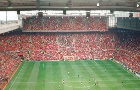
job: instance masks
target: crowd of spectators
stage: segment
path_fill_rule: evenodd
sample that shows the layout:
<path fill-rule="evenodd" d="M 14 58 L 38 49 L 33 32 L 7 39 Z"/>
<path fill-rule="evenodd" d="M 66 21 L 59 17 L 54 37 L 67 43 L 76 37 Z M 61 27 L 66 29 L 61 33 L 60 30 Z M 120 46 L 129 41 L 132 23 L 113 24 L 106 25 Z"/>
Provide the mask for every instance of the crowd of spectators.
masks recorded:
<path fill-rule="evenodd" d="M 140 32 L 132 31 L 133 32 L 125 31 L 121 31 L 117 33 L 118 37 L 117 35 L 119 41 L 119 43 L 117 43 L 118 41 L 116 43 L 117 49 L 115 54 L 115 58 L 125 65 L 129 68 L 131 68 L 131 69 L 140 73 L 140 45 L 139 47 L 140 43 Z"/>
<path fill-rule="evenodd" d="M 19 63 L 20 62 L 18 58 L 14 58 L 10 55 L 2 51 L 0 51 L 0 79 L 1 81 L 5 80 L 9 80 L 8 79 L 10 75 L 17 66 Z"/>
<path fill-rule="evenodd" d="M 82 33 L 28 33 L 12 34 L 0 35 L 0 50 L 4 52 L 5 53 L 0 53 L 0 67 L 1 77 L 3 77 L 7 76 L 9 72 L 12 70 L 15 64 L 16 66 L 18 57 L 17 52 L 21 53 L 25 59 L 30 60 L 67 60 L 65 59 L 73 60 L 94 59 L 106 59 L 110 58 L 115 59 L 119 61 L 130 68 L 140 73 L 140 36 L 140 32 L 130 31 L 121 30 L 123 31 L 111 32 L 102 32 Z M 10 57 L 14 57 L 16 59 L 14 59 Z"/>
<path fill-rule="evenodd" d="M 62 17 L 58 16 L 57 17 L 55 16 L 49 16 L 51 17 L 47 16 L 49 17 L 29 17 L 23 20 L 24 24 L 23 25 L 23 30 L 34 30 L 32 31 L 37 30 L 84 30 L 97 31 L 101 31 L 101 32 L 109 30 L 107 29 L 107 25 L 106 18 L 104 17 L 93 17 L 77 16 L 78 17 L 70 16 L 60 16 Z"/>

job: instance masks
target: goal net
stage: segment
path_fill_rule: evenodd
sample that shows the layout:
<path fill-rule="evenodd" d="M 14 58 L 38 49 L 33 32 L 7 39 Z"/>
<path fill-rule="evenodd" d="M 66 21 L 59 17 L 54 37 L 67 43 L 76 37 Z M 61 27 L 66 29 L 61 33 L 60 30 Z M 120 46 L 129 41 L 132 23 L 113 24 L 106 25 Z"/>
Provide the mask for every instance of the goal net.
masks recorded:
<path fill-rule="evenodd" d="M 64 61 L 69 60 L 70 61 L 74 61 L 74 56 L 64 56 Z"/>

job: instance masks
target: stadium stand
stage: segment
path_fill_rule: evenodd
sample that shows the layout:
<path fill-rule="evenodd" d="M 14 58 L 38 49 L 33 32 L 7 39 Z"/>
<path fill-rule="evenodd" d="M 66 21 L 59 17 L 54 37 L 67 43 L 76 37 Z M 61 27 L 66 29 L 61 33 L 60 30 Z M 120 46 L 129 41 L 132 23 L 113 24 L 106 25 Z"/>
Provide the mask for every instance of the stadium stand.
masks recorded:
<path fill-rule="evenodd" d="M 88 26 L 87 30 L 99 30 L 99 18 L 94 17 L 91 17 L 87 18 L 87 28 Z M 94 23 L 91 23 L 92 22 Z"/>
<path fill-rule="evenodd" d="M 86 17 L 73 17 L 72 21 L 73 29 L 74 30 L 87 30 L 86 27 L 87 26 L 86 23 Z"/>
<path fill-rule="evenodd" d="M 131 70 L 139 74 L 139 78 L 140 76 L 140 16 L 140 5 L 139 7 L 140 1 L 138 0 L 123 0 L 125 1 L 117 0 L 92 0 L 86 1 L 62 0 L 64 2 L 60 2 L 55 0 L 48 1 L 42 0 L 29 0 L 26 2 L 27 0 L 14 0 L 1 0 L 0 6 L 0 10 L 7 12 L 2 12 L 5 16 L 0 22 L 0 80 L 0 84 L 1 85 L 1 81 L 6 80 L 14 71 L 20 63 L 21 59 L 29 61 L 38 61 L 43 60 L 41 61 L 66 60 L 107 60 L 113 60 L 125 67 L 129 70 Z M 13 21 L 15 17 L 7 17 L 10 15 L 8 11 L 16 11 L 16 21 Z M 13 81 L 12 83 L 9 88 L 10 89 L 13 84 Z M 66 85 L 68 86 L 73 88 L 72 86 Z M 86 85 L 84 88 L 88 88 Z M 26 10 L 30 11 L 24 12 Z M 125 85 L 121 85 L 125 87 Z M 0 85 L 0 89 L 1 90 L 1 86 Z M 12 20 L 9 19 L 12 18 Z M 44 62 L 43 65 L 44 68 Z"/>
<path fill-rule="evenodd" d="M 57 23 L 55 17 L 44 17 L 44 30 L 56 30 L 57 28 Z"/>
<path fill-rule="evenodd" d="M 72 20 L 68 17 L 57 17 L 56 20 L 58 24 L 57 25 L 57 29 L 55 30 L 72 30 L 72 26 L 70 22 Z"/>
<path fill-rule="evenodd" d="M 29 55 L 30 51 L 29 53 L 30 49 L 29 51 L 30 48 L 29 47 L 31 42 L 30 35 L 31 34 L 26 34 L 28 33 L 24 34 L 20 34 L 16 36 L 18 36 L 18 41 L 20 45 L 20 50 L 19 50 L 22 55 L 23 53 L 24 58 L 29 59 Z"/>
<path fill-rule="evenodd" d="M 117 34 L 118 36 L 118 38 L 120 42 L 118 46 L 120 46 L 116 51 L 116 53 L 115 58 L 125 65 L 129 67 L 127 68 L 130 68 L 140 73 L 139 70 L 139 66 L 140 64 L 138 59 L 139 57 L 140 51 L 139 47 L 140 49 L 139 43 L 140 45 L 140 39 L 139 32 L 133 32 L 135 31 L 130 32 L 122 31 Z"/>
<path fill-rule="evenodd" d="M 43 30 L 43 26 L 42 17 L 38 17 L 36 20 L 36 17 L 32 17 L 31 22 L 31 30 Z"/>
<path fill-rule="evenodd" d="M 30 60 L 69 60 L 98 59 L 109 59 L 109 58 L 118 60 L 120 62 L 130 68 L 140 73 L 140 68 L 139 70 L 140 64 L 140 60 L 139 62 L 140 54 L 140 48 L 139 43 L 140 45 L 140 39 L 139 32 L 135 31 L 117 30 L 119 31 L 113 32 L 107 32 L 77 33 L 28 33 L 12 34 L 0 35 L 0 49 L 5 52 L 9 54 L 13 57 L 17 57 L 18 56 L 16 52 L 18 51 L 22 54 L 25 59 Z M 93 22 L 97 22 L 97 18 L 90 17 L 88 18 L 74 17 L 45 17 L 44 28 L 47 30 L 55 30 L 53 29 L 60 30 L 64 30 L 62 29 L 68 30 L 72 30 L 70 29 L 77 30 L 83 30 L 87 28 L 85 27 L 80 28 L 80 27 L 85 24 L 84 20 L 89 23 L 93 21 Z M 104 20 L 102 17 L 100 22 L 104 22 L 101 24 L 93 25 L 95 27 L 91 27 L 92 25 L 88 24 L 87 26 L 95 30 L 99 28 L 102 32 L 106 30 L 106 28 Z M 38 22 L 35 24 L 41 23 L 41 21 L 37 21 L 37 20 L 41 20 L 41 18 L 39 19 L 33 18 L 33 23 L 32 21 L 31 25 L 36 22 Z M 42 30 L 42 27 L 37 28 L 39 26 L 35 25 L 33 30 L 38 30 L 36 29 Z M 54 27 L 56 25 L 55 29 L 51 27 L 52 23 Z M 73 25 L 71 27 L 70 21 Z M 98 25 L 103 27 L 97 27 Z M 90 21 L 87 21 L 90 18 Z M 6 73 L 7 76 L 7 72 L 3 72 Z M 58 24 L 59 21 L 59 26 Z M 78 24 L 77 26 L 75 25 Z M 3 59 L 6 60 L 8 59 Z"/>
<path fill-rule="evenodd" d="M 26 31 L 30 30 L 28 31 L 33 30 L 33 31 L 36 30 L 84 30 L 97 31 L 101 31 L 101 32 L 109 30 L 107 29 L 107 25 L 106 18 L 104 17 L 91 17 L 87 18 L 83 16 L 75 16 L 77 17 L 71 16 L 67 16 L 61 17 L 59 16 L 55 17 L 57 16 L 41 17 L 36 17 L 32 16 L 34 17 L 28 17 L 22 21 L 24 22 L 23 26 L 23 30 L 28 30 Z"/>
<path fill-rule="evenodd" d="M 31 30 L 30 23 L 31 22 L 29 17 L 25 18 L 27 19 L 23 19 L 24 24 L 23 25 L 23 29 L 26 30 Z"/>
<path fill-rule="evenodd" d="M 6 52 L 0 51 L 0 63 L 1 61 L 0 65 L 1 63 L 0 68 L 0 79 L 3 80 L 8 78 L 9 76 L 19 63 L 19 61 L 20 63 L 19 58 L 14 58 L 8 54 L 4 53 Z"/>
<path fill-rule="evenodd" d="M 57 38 L 56 34 L 45 34 L 44 37 L 44 42 L 43 40 L 44 44 L 44 51 L 43 49 L 44 53 L 44 60 L 58 60 L 59 58 L 58 53 L 58 49 Z"/>

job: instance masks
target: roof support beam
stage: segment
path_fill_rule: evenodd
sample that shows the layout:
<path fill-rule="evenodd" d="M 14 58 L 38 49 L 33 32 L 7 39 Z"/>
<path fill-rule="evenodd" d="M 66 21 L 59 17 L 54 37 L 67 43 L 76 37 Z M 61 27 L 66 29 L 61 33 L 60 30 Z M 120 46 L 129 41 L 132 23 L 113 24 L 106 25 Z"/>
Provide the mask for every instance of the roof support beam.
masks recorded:
<path fill-rule="evenodd" d="M 53 10 L 61 10 L 65 9 L 72 10 L 111 10 L 109 9 L 114 10 L 122 10 L 120 11 L 126 10 L 124 11 L 129 10 L 131 11 L 132 9 L 132 11 L 135 10 L 134 7 L 119 6 L 99 6 L 101 7 L 93 6 L 73 6 L 69 7 L 63 6 L 39 6 L 39 8 L 38 8 L 35 6 L 14 6 L 11 8 L 6 7 L 2 7 L 1 6 L 0 11 L 5 10 L 10 10 L 8 11 L 17 10 L 36 10 L 40 9 L 44 10 L 42 9 Z"/>
<path fill-rule="evenodd" d="M 9 3 L 8 6 L 11 6 L 11 1 L 9 0 L 6 1 Z"/>
<path fill-rule="evenodd" d="M 36 0 L 36 5 L 38 10 L 40 10 L 40 0 Z"/>

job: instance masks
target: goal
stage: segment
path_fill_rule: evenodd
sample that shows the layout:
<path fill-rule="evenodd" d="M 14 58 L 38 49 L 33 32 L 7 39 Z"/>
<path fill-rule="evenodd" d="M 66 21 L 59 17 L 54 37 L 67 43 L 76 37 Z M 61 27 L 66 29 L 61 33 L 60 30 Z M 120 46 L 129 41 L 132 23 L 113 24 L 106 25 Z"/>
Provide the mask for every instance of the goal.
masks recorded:
<path fill-rule="evenodd" d="M 64 56 L 64 61 L 69 60 L 70 61 L 74 61 L 74 56 Z"/>

